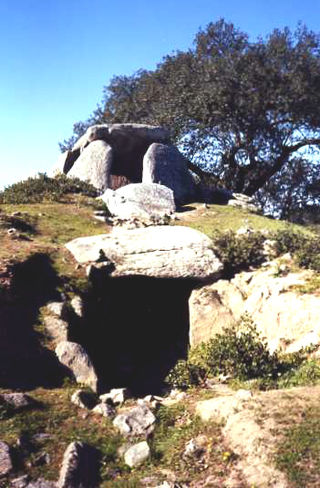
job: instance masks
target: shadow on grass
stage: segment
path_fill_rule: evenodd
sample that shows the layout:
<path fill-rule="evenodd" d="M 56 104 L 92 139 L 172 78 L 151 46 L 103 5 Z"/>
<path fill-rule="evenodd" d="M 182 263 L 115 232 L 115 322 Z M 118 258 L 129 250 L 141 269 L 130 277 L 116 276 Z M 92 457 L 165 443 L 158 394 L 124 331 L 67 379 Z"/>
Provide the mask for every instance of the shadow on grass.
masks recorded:
<path fill-rule="evenodd" d="M 33 255 L 25 261 L 14 265 L 11 270 L 13 275 L 10 288 L 11 300 L 0 298 L 0 388 L 29 389 L 40 386 L 55 387 L 61 384 L 64 374 L 62 369 L 53 352 L 41 346 L 40 337 L 34 328 L 37 323 L 40 307 L 50 301 L 58 298 L 56 289 L 59 282 L 48 255 L 39 253 Z"/>

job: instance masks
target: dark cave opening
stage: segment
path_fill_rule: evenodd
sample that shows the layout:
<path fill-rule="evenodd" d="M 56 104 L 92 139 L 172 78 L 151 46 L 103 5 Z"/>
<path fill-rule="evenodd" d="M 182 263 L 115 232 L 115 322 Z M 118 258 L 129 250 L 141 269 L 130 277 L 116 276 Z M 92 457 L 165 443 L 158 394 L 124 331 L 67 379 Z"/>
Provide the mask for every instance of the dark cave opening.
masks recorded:
<path fill-rule="evenodd" d="M 178 360 L 187 356 L 189 337 L 189 317 L 188 300 L 192 289 L 195 285 L 193 281 L 181 279 L 161 279 L 141 277 L 110 278 L 100 274 L 95 279 L 90 290 L 85 299 L 85 309 L 84 318 L 72 327 L 72 340 L 80 343 L 84 346 L 95 366 L 99 379 L 99 391 L 106 391 L 113 387 L 128 387 L 134 395 L 161 393 L 167 373 Z"/>

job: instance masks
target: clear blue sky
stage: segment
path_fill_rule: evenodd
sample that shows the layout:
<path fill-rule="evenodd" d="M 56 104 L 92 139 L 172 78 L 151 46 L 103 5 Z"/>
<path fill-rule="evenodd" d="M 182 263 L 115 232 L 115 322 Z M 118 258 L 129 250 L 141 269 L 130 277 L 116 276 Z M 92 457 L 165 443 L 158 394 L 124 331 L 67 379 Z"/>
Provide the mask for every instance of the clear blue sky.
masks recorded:
<path fill-rule="evenodd" d="M 140 68 L 152 69 L 167 54 L 177 49 L 185 49 L 191 46 L 194 37 L 199 28 L 223 17 L 254 38 L 268 34 L 277 26 L 295 28 L 299 20 L 315 31 L 320 31 L 320 0 L 163 0 L 159 2 L 143 0 L 36 0 L 0 0 L 0 56 L 1 60 L 0 91 L 0 187 L 22 179 L 37 172 L 48 172 L 54 165 L 59 154 L 58 143 L 72 134 L 73 123 L 87 118 L 101 99 L 102 89 L 113 75 L 130 74 Z"/>

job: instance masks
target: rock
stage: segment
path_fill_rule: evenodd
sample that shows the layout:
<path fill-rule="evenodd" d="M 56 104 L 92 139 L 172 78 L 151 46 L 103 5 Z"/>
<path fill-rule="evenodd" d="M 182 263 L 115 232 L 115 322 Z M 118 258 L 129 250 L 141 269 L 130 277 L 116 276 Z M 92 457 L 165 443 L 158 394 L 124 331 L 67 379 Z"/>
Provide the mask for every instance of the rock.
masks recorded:
<path fill-rule="evenodd" d="M 73 297 L 70 303 L 71 306 L 74 312 L 79 318 L 83 318 L 84 312 L 84 305 L 83 301 L 81 297 L 76 295 L 76 296 Z"/>
<path fill-rule="evenodd" d="M 9 485 L 13 488 L 26 488 L 28 484 L 29 480 L 29 475 L 23 475 L 11 480 L 11 485 Z"/>
<path fill-rule="evenodd" d="M 70 370 L 74 376 L 77 382 L 89 386 L 93 391 L 97 391 L 98 378 L 92 363 L 84 348 L 79 344 L 67 341 L 61 341 L 55 349 L 55 352 L 60 362 Z"/>
<path fill-rule="evenodd" d="M 39 479 L 37 480 L 32 482 L 28 484 L 26 488 L 57 488 L 57 486 L 55 482 L 48 481 L 43 479 Z"/>
<path fill-rule="evenodd" d="M 198 459 L 202 457 L 205 453 L 208 442 L 208 438 L 204 435 L 200 435 L 195 438 L 193 438 L 189 441 L 187 442 L 183 455 L 184 458 L 193 458 Z"/>
<path fill-rule="evenodd" d="M 126 464 L 131 467 L 136 467 L 142 464 L 143 464 L 143 462 L 149 458 L 150 454 L 150 449 L 147 442 L 146 441 L 142 441 L 142 442 L 136 444 L 132 446 L 125 452 L 124 459 Z"/>
<path fill-rule="evenodd" d="M 63 341 L 67 341 L 69 338 L 69 326 L 68 322 L 56 317 L 52 316 L 45 316 L 43 320 L 44 325 L 48 334 L 50 338 L 57 342 Z"/>
<path fill-rule="evenodd" d="M 100 403 L 93 408 L 92 412 L 98 414 L 99 414 L 105 417 L 110 418 L 115 416 L 115 412 L 114 408 L 110 405 L 106 403 Z"/>
<path fill-rule="evenodd" d="M 148 218 L 152 216 L 161 217 L 165 215 L 169 215 L 175 212 L 175 206 L 173 192 L 165 186 L 154 183 L 137 183 L 124 186 L 115 191 L 109 189 L 100 197 L 106 204 L 111 214 L 122 219 L 130 219 L 135 217 L 140 218 Z"/>
<path fill-rule="evenodd" d="M 244 194 L 237 193 L 233 193 L 231 199 L 229 199 L 228 204 L 229 205 L 236 207 L 238 207 L 253 213 L 260 213 L 260 209 L 253 203 L 253 198 L 248 196 Z"/>
<path fill-rule="evenodd" d="M 71 397 L 71 402 L 77 406 L 84 409 L 92 409 L 97 403 L 96 399 L 95 399 L 94 395 L 82 390 L 76 390 Z"/>
<path fill-rule="evenodd" d="M 0 477 L 5 476 L 10 473 L 13 469 L 13 466 L 12 459 L 9 446 L 4 442 L 0 441 Z"/>
<path fill-rule="evenodd" d="M 290 272 L 283 276 L 276 276 L 275 272 L 279 267 L 277 260 L 256 271 L 239 273 L 231 281 L 220 280 L 215 283 L 193 291 L 189 299 L 190 322 L 190 342 L 193 346 L 209 339 L 222 331 L 224 327 L 238 321 L 243 314 L 248 313 L 256 324 L 258 332 L 266 339 L 270 352 L 279 349 L 285 352 L 293 352 L 304 346 L 320 344 L 320 296 L 313 294 L 303 294 L 294 291 L 293 286 L 302 285 L 310 275 L 310 271 Z"/>
<path fill-rule="evenodd" d="M 93 142 L 87 147 L 85 148 L 68 173 L 68 177 L 76 177 L 91 184 L 100 191 L 106 190 L 109 186 L 109 180 L 112 162 L 112 149 L 106 142 L 98 140 Z"/>
<path fill-rule="evenodd" d="M 153 432 L 155 426 L 154 425 L 156 418 L 148 407 L 144 405 L 139 405 L 124 413 L 119 414 L 113 421 L 114 426 L 117 427 L 122 435 L 130 436 L 139 435 L 148 435 Z"/>
<path fill-rule="evenodd" d="M 27 408 L 34 407 L 37 403 L 33 398 L 28 395 L 24 393 L 7 393 L 3 394 L 0 394 L 0 405 L 5 405 L 11 408 L 15 411 L 19 411 L 18 410 Z"/>
<path fill-rule="evenodd" d="M 236 397 L 237 398 L 243 401 L 248 401 L 252 399 L 253 395 L 251 391 L 250 390 L 240 389 L 238 390 L 237 391 L 235 395 Z"/>
<path fill-rule="evenodd" d="M 143 170 L 142 183 L 159 183 L 168 187 L 173 191 L 175 200 L 177 204 L 187 203 L 194 200 L 196 193 L 196 188 L 192 177 L 188 170 L 188 163 L 185 157 L 179 152 L 177 148 L 171 145 L 152 143 L 143 159 Z"/>
<path fill-rule="evenodd" d="M 128 182 L 142 182 L 142 165 L 143 157 L 150 145 L 155 142 L 169 142 L 170 133 L 162 127 L 127 123 L 129 124 L 114 124 L 96 125 L 89 127 L 85 134 L 78 140 L 72 149 L 72 157 L 78 158 L 80 153 L 82 154 L 86 148 L 95 141 L 103 141 L 110 145 L 113 154 L 112 175 L 111 182 L 115 179 L 122 179 Z"/>
<path fill-rule="evenodd" d="M 155 409 L 161 405 L 164 401 L 164 399 L 165 398 L 154 395 L 148 395 L 143 398 L 139 398 L 137 401 L 137 404 L 140 405 L 145 405 L 149 407 L 151 409 Z"/>
<path fill-rule="evenodd" d="M 101 268 L 113 277 L 130 276 L 146 276 L 158 278 L 187 278 L 201 280 L 217 278 L 222 269 L 222 265 L 211 248 L 212 244 L 210 239 L 200 232 L 190 228 L 181 226 L 156 226 L 146 228 L 129 230 L 117 229 L 110 234 L 105 234 L 75 239 L 65 245 L 79 263 L 91 263 L 91 273 L 96 268 Z"/>
<path fill-rule="evenodd" d="M 49 302 L 46 307 L 49 312 L 61 319 L 66 319 L 67 313 L 67 309 L 66 302 Z"/>
<path fill-rule="evenodd" d="M 236 319 L 240 318 L 241 313 L 233 312 L 243 306 L 244 300 L 242 293 L 237 287 L 226 280 L 220 280 L 214 284 L 193 290 L 190 296 L 189 303 L 190 324 L 189 333 L 189 340 L 192 347 L 208 340 L 218 333 L 222 332 L 224 328 L 234 323 Z"/>
<path fill-rule="evenodd" d="M 222 422 L 235 413 L 242 409 L 242 403 L 240 399 L 233 396 L 223 396 L 197 402 L 196 407 L 196 414 L 200 417 L 202 421 L 207 422 L 213 420 L 217 422 Z"/>
<path fill-rule="evenodd" d="M 125 401 L 126 399 L 130 397 L 129 389 L 125 388 L 115 388 L 117 389 L 112 389 L 107 393 L 99 396 L 101 402 L 106 403 L 110 402 L 115 405 L 122 405 Z"/>
<path fill-rule="evenodd" d="M 63 461 L 57 486 L 57 488 L 96 488 L 98 485 L 98 473 L 99 469 L 98 462 L 98 454 L 96 450 L 87 444 L 80 442 L 72 442 L 65 451 Z"/>

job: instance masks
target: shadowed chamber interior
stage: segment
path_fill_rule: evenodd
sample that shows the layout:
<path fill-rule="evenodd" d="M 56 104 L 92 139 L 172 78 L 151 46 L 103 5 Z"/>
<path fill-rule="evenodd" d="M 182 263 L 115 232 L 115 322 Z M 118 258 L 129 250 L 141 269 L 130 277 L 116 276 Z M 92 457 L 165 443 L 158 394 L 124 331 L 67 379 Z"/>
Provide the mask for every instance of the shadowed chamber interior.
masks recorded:
<path fill-rule="evenodd" d="M 59 296 L 56 289 L 59 284 L 59 279 L 52 265 L 50 258 L 45 254 L 38 253 L 33 255 L 23 262 L 14 265 L 12 269 L 11 300 L 0 299 L 0 387 L 5 388 L 16 388 L 27 389 L 39 386 L 57 386 L 61 384 L 65 374 L 61 365 L 58 361 L 54 352 L 42 346 L 39 334 L 33 329 L 39 318 L 39 309 L 50 301 L 58 300 Z"/>
<path fill-rule="evenodd" d="M 91 291 L 86 298 L 85 315 L 83 322 L 73 326 L 73 340 L 82 344 L 88 352 L 98 373 L 100 390 L 104 391 L 112 387 L 129 387 L 134 394 L 159 393 L 168 372 L 178 359 L 187 357 L 189 322 L 188 300 L 194 283 L 189 280 L 177 279 L 159 279 L 142 277 L 110 278 L 103 276 L 101 272 L 94 280 Z"/>

